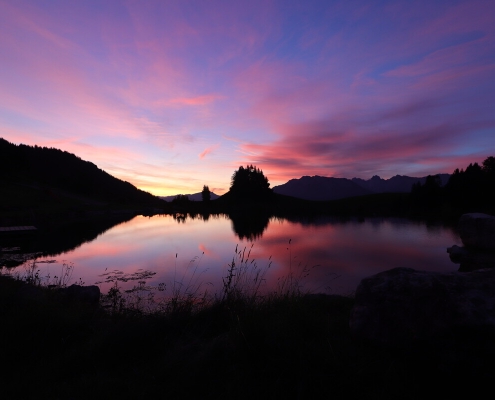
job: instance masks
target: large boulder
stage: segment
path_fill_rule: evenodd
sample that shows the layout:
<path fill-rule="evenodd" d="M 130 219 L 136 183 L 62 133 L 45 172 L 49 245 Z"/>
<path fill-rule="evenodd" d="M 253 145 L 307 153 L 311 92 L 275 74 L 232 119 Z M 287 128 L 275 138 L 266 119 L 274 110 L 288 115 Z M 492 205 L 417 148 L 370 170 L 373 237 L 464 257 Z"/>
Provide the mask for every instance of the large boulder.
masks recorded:
<path fill-rule="evenodd" d="M 461 216 L 458 227 L 459 235 L 465 247 L 476 249 L 480 249 L 492 251 L 495 251 L 495 217 L 486 214 L 478 213 L 469 213 Z"/>
<path fill-rule="evenodd" d="M 433 340 L 454 334 L 459 331 L 466 332 L 495 331 L 495 269 L 486 269 L 469 272 L 438 273 L 417 271 L 409 268 L 395 268 L 362 280 L 356 291 L 355 302 L 350 319 L 350 329 L 354 337 L 366 340 L 376 344 L 403 347 L 415 342 Z"/>

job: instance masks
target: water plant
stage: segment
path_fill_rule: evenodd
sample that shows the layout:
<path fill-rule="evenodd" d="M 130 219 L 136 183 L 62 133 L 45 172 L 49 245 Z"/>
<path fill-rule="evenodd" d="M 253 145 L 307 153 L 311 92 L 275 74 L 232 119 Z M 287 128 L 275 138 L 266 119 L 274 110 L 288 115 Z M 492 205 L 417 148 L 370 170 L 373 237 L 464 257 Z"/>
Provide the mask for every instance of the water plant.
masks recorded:
<path fill-rule="evenodd" d="M 74 264 L 66 261 L 62 262 L 61 270 L 59 275 L 52 275 L 49 270 L 43 276 L 39 264 L 52 264 L 56 262 L 55 260 L 37 260 L 36 258 L 25 262 L 22 266 L 22 270 L 19 268 L 13 271 L 6 269 L 2 269 L 2 275 L 6 275 L 18 280 L 22 281 L 33 286 L 43 286 L 51 289 L 55 288 L 66 288 L 71 281 L 74 269 Z M 81 278 L 73 284 L 82 286 L 86 283 Z"/>
<path fill-rule="evenodd" d="M 295 268 L 292 264 L 293 258 L 290 250 L 291 240 L 289 240 L 289 270 L 288 274 L 277 279 L 277 286 L 275 290 L 269 291 L 267 283 L 267 275 L 272 265 L 271 255 L 264 266 L 260 266 L 257 260 L 252 257 L 253 243 L 249 247 L 236 245 L 231 262 L 227 264 L 225 275 L 222 277 L 220 290 L 214 292 L 210 289 L 214 283 L 202 280 L 203 274 L 209 269 L 201 269 L 201 263 L 204 253 L 191 259 L 184 268 L 177 268 L 178 255 L 176 252 L 173 278 L 171 282 L 167 284 L 163 282 L 156 286 L 146 283 L 157 273 L 147 270 L 140 269 L 133 273 L 125 273 L 118 270 L 106 271 L 100 275 L 102 279 L 95 284 L 112 283 L 108 293 L 102 297 L 102 306 L 114 314 L 131 313 L 160 313 L 169 315 L 188 314 L 201 310 L 213 304 L 221 305 L 238 316 L 237 307 L 260 305 L 264 302 L 285 298 L 296 298 L 303 295 L 303 281 L 316 266 L 310 268 L 299 263 Z M 130 289 L 124 289 L 121 284 L 133 281 L 137 282 Z"/>
<path fill-rule="evenodd" d="M 172 295 L 161 300 L 160 307 L 161 311 L 170 314 L 190 313 L 194 310 L 207 305 L 210 301 L 208 287 L 213 284 L 210 282 L 203 282 L 199 277 L 208 270 L 199 271 L 200 263 L 204 255 L 203 251 L 200 257 L 195 257 L 190 261 L 188 265 L 184 270 L 180 279 L 177 274 L 177 260 L 178 254 L 175 255 L 174 276 L 171 287 Z"/>
<path fill-rule="evenodd" d="M 177 253 L 175 257 L 175 267 L 173 281 L 168 285 L 162 282 L 155 286 L 147 283 L 148 279 L 152 278 L 157 272 L 140 269 L 133 273 L 125 273 L 118 270 L 106 271 L 100 275 L 102 279 L 94 284 L 113 283 L 108 292 L 102 299 L 102 306 L 114 313 L 140 313 L 144 314 L 159 313 L 170 314 L 189 313 L 196 309 L 206 306 L 211 298 L 208 288 L 212 283 L 201 281 L 201 275 L 208 270 L 200 271 L 200 264 L 203 254 L 199 257 L 193 257 L 181 274 L 177 272 Z M 122 283 L 133 282 L 138 283 L 127 289 L 122 288 Z M 154 295 L 160 292 L 160 296 Z"/>
<path fill-rule="evenodd" d="M 157 288 L 146 284 L 146 280 L 157 274 L 148 270 L 139 269 L 135 272 L 127 274 L 118 270 L 106 271 L 99 276 L 103 279 L 94 284 L 99 285 L 105 283 L 112 283 L 108 293 L 102 297 L 102 304 L 103 308 L 110 309 L 113 314 L 125 312 L 132 312 L 137 313 L 150 312 L 154 310 L 154 290 L 164 291 L 164 285 L 160 284 Z M 121 283 L 125 283 L 131 281 L 137 281 L 137 285 L 135 285 L 130 289 L 125 290 L 121 287 Z"/>
<path fill-rule="evenodd" d="M 17 276 L 18 280 L 22 280 L 31 285 L 38 286 L 42 285 L 41 284 L 42 280 L 40 276 L 40 270 L 37 265 L 36 263 L 36 259 L 29 262 L 24 265 L 24 269 L 25 271 L 23 276 Z"/>
<path fill-rule="evenodd" d="M 49 272 L 46 277 L 46 282 L 49 287 L 61 288 L 66 287 L 71 280 L 73 275 L 74 267 L 73 263 L 69 263 L 64 261 L 62 264 L 60 276 L 54 275 L 52 279 Z M 83 283 L 81 279 L 75 284 L 84 285 L 84 281 Z"/>
<path fill-rule="evenodd" d="M 288 262 L 289 268 L 289 273 L 277 279 L 277 288 L 276 297 L 295 298 L 305 294 L 303 291 L 303 287 L 304 279 L 308 277 L 313 269 L 320 265 L 314 265 L 310 267 L 306 264 L 303 265 L 300 261 L 297 266 L 293 266 L 293 262 L 297 256 L 292 257 L 292 250 L 291 245 L 292 239 L 289 239 L 287 250 L 289 254 L 289 258 Z"/>
<path fill-rule="evenodd" d="M 265 283 L 265 277 L 272 263 L 270 255 L 267 267 L 259 267 L 255 259 L 250 258 L 252 249 L 254 245 L 254 242 L 249 249 L 245 246 L 242 250 L 238 250 L 238 244 L 235 249 L 235 255 L 229 265 L 228 263 L 227 275 L 222 279 L 223 287 L 221 301 L 232 302 L 242 299 L 244 301 L 253 302 L 261 295 L 260 290 L 263 283 Z"/>

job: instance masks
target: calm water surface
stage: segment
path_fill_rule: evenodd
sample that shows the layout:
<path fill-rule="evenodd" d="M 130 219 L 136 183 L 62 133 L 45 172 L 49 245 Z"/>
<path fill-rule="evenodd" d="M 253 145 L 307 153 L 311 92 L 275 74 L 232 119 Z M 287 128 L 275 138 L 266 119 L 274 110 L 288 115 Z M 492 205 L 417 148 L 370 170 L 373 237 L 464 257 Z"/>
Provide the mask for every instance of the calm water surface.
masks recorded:
<path fill-rule="evenodd" d="M 303 288 L 315 292 L 323 292 L 333 294 L 352 294 L 362 278 L 395 267 L 407 267 L 419 270 L 440 271 L 455 271 L 458 267 L 450 261 L 445 249 L 454 244 L 461 244 L 458 236 L 452 229 L 399 219 L 367 219 L 363 222 L 353 221 L 342 222 L 321 219 L 310 224 L 271 219 L 262 235 L 255 240 L 240 239 L 233 230 L 232 222 L 226 217 L 211 218 L 207 221 L 188 219 L 180 224 L 169 215 L 148 217 L 138 216 L 129 221 L 113 227 L 92 241 L 73 250 L 54 257 L 42 257 L 39 261 L 57 260 L 52 263 L 40 263 L 41 273 L 55 275 L 59 273 L 64 262 L 74 264 L 72 282 L 81 279 L 87 285 L 102 281 L 101 275 L 113 271 L 131 274 L 139 270 L 156 273 L 145 281 L 154 286 L 164 282 L 169 291 L 173 282 L 192 283 L 214 293 L 222 288 L 222 277 L 226 276 L 228 265 L 236 255 L 235 250 L 251 249 L 250 257 L 261 269 L 269 267 L 266 275 L 265 290 L 275 290 L 281 279 L 291 272 L 296 277 L 304 274 L 303 269 L 309 270 L 309 275 L 302 280 Z M 106 292 L 111 284 L 100 284 L 102 291 Z M 137 282 L 126 282 L 130 287 Z"/>

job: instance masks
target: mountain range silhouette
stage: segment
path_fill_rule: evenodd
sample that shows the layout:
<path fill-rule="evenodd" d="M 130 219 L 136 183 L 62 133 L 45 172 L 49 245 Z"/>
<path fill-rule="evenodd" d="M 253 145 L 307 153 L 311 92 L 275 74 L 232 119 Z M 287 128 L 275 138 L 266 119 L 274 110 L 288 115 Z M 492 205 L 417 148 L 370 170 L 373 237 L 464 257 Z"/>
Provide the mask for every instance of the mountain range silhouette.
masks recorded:
<path fill-rule="evenodd" d="M 368 180 L 357 178 L 352 179 L 315 176 L 304 176 L 298 179 L 292 179 L 284 184 L 273 187 L 273 191 L 276 193 L 303 199 L 307 200 L 320 201 L 334 200 L 377 193 L 407 193 L 411 191 L 412 185 L 418 182 L 424 184 L 427 177 L 413 177 L 397 175 L 389 179 L 383 179 L 376 175 Z M 450 174 L 439 174 L 443 187 L 448 181 Z"/>

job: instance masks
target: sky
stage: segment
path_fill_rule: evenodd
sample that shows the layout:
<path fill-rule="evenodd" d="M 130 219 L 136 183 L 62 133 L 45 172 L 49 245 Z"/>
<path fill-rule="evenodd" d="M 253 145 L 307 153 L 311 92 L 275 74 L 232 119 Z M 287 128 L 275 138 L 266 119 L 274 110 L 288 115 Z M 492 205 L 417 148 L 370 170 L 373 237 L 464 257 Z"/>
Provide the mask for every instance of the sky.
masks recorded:
<path fill-rule="evenodd" d="M 232 174 L 241 165 L 253 164 L 264 171 L 272 186 L 306 175 L 370 179 L 374 174 L 386 179 L 396 175 L 422 176 L 452 171 L 495 154 L 495 0 L 316 1 L 310 0 L 190 1 L 0 0 L 0 136 L 11 142 L 58 148 L 73 153 L 115 176 L 159 196 L 200 192 L 205 184 L 218 195 L 228 191 Z"/>

